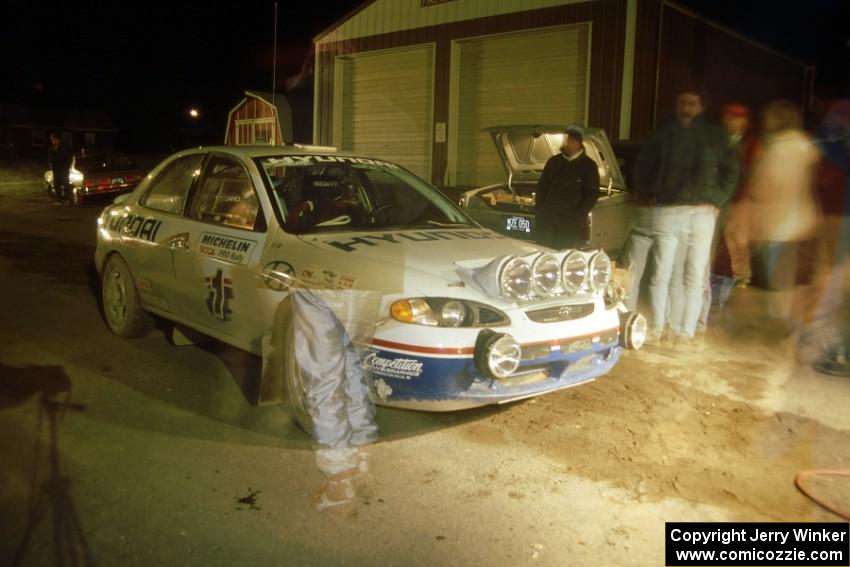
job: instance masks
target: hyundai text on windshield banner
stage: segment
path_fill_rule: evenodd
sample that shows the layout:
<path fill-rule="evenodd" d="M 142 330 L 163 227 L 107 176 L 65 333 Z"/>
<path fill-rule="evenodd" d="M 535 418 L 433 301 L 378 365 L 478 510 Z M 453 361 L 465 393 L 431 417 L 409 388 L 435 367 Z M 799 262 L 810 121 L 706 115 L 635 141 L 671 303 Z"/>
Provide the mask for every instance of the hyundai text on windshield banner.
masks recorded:
<path fill-rule="evenodd" d="M 665 564 L 669 567 L 684 566 L 850 566 L 850 526 L 846 523 L 729 523 L 669 522 L 665 525 Z"/>

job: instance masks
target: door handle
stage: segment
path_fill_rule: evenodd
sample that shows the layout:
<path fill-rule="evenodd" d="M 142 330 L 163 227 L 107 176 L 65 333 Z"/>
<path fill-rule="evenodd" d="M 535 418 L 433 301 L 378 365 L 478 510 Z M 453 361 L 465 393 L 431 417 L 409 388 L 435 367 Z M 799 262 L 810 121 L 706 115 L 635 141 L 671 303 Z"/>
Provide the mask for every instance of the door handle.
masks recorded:
<path fill-rule="evenodd" d="M 189 233 L 181 233 L 183 234 L 178 234 L 168 239 L 167 244 L 168 248 L 172 250 L 189 250 L 190 246 L 189 241 Z"/>

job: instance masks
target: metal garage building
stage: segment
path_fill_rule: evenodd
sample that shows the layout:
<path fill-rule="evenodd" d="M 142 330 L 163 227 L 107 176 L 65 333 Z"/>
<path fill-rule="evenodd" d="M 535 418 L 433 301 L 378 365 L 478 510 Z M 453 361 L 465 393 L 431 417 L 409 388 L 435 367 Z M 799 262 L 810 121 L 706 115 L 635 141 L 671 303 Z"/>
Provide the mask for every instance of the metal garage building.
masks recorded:
<path fill-rule="evenodd" d="M 734 97 L 756 105 L 778 95 L 803 102 L 808 76 L 806 66 L 663 0 L 372 0 L 315 38 L 314 142 L 396 161 L 438 185 L 465 186 L 498 181 L 503 174 L 496 154 L 482 128 L 496 124 L 577 122 L 604 128 L 614 141 L 641 137 L 670 109 L 677 85 L 686 79 L 699 78 L 707 87 L 716 106 Z"/>

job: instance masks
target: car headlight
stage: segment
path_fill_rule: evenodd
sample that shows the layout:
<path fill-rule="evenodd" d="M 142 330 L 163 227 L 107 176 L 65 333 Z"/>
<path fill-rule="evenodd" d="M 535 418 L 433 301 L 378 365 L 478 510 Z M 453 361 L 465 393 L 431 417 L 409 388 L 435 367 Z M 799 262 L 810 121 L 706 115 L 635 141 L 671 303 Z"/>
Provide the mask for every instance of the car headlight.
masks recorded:
<path fill-rule="evenodd" d="M 446 298 L 410 298 L 395 301 L 390 308 L 391 317 L 397 321 L 405 323 L 444 327 L 463 327 L 502 326 L 510 324 L 510 319 L 502 312 L 496 309 L 478 302 Z"/>
<path fill-rule="evenodd" d="M 522 356 L 522 350 L 520 344 L 510 335 L 503 333 L 497 333 L 486 328 L 478 336 L 474 353 L 474 357 L 477 367 L 484 374 L 499 379 L 508 378 L 519 368 Z"/>
<path fill-rule="evenodd" d="M 409 323 L 413 323 L 430 326 L 438 326 L 439 323 L 430 305 L 424 299 L 417 298 L 395 301 L 391 306 L 391 316 L 396 320 Z"/>
<path fill-rule="evenodd" d="M 605 252 L 600 250 L 591 259 L 589 265 L 589 278 L 591 287 L 595 292 L 600 292 L 605 290 L 612 277 L 613 267 L 610 259 Z"/>
<path fill-rule="evenodd" d="M 560 269 L 557 258 L 551 254 L 545 253 L 537 257 L 534 261 L 531 268 L 532 276 L 532 287 L 536 294 L 543 296 L 547 296 L 553 294 L 557 288 L 560 282 Z"/>
<path fill-rule="evenodd" d="M 524 300 L 530 295 L 532 274 L 531 269 L 527 262 L 517 257 L 512 257 L 503 264 L 499 272 L 499 288 L 502 295 L 507 298 L 517 300 Z"/>
<path fill-rule="evenodd" d="M 445 326 L 454 327 L 460 327 L 467 318 L 467 309 L 461 302 L 454 300 L 449 300 L 443 304 L 440 310 L 440 318 Z"/>
<path fill-rule="evenodd" d="M 580 290 L 585 286 L 588 276 L 588 264 L 583 255 L 579 251 L 574 251 L 567 254 L 564 258 L 561 267 L 561 274 L 563 285 L 566 291 L 571 292 L 576 292 Z"/>

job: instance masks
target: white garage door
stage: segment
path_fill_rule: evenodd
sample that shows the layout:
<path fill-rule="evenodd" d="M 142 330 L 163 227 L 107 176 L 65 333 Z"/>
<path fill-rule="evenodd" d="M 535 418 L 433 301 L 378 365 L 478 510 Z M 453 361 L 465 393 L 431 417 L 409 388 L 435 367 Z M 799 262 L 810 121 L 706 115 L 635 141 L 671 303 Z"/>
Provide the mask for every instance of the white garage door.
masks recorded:
<path fill-rule="evenodd" d="M 452 102 L 456 128 L 454 136 L 454 166 L 449 181 L 453 185 L 480 185 L 504 180 L 504 171 L 488 134 L 480 132 L 483 128 L 498 125 L 546 123 L 584 123 L 586 115 L 589 62 L 589 24 L 570 26 L 480 38 L 459 42 L 455 46 L 454 62 L 455 98 Z"/>
<path fill-rule="evenodd" d="M 409 49 L 372 52 L 338 58 L 336 68 L 335 144 L 342 149 L 399 163 L 428 180 L 431 176 L 431 144 L 434 61 L 432 45 Z"/>

